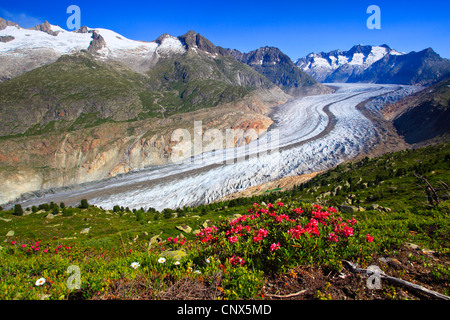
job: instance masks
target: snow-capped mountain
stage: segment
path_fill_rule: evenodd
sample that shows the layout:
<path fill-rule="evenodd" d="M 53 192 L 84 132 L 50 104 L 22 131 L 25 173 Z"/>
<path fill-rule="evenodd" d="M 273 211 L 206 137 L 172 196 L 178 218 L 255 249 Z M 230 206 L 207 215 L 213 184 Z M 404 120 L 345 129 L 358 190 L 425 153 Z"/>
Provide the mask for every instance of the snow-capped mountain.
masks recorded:
<path fill-rule="evenodd" d="M 131 40 L 111 30 L 100 28 L 89 28 L 84 26 L 75 31 L 68 31 L 56 25 L 52 25 L 47 22 L 30 29 L 25 29 L 14 23 L 0 18 L 0 67 L 1 81 L 8 80 L 38 67 L 52 63 L 62 55 L 75 53 L 85 50 L 96 54 L 99 58 L 114 60 L 124 63 L 137 72 L 146 72 L 155 64 L 160 56 L 175 53 L 183 53 L 186 49 L 180 39 L 169 35 L 165 35 L 152 42 L 147 42 Z"/>
<path fill-rule="evenodd" d="M 370 67 L 374 63 L 382 59 L 387 55 L 401 55 L 405 54 L 392 49 L 386 45 L 377 46 L 365 45 L 356 45 L 347 51 L 335 50 L 327 53 L 323 52 L 317 53 L 311 53 L 305 57 L 296 60 L 295 64 L 301 69 L 318 81 L 323 82 L 345 82 L 350 76 L 359 74 Z"/>
<path fill-rule="evenodd" d="M 284 91 L 292 96 L 296 96 L 329 93 L 333 91 L 330 88 L 318 83 L 310 76 L 301 70 L 292 62 L 290 58 L 279 49 L 274 47 L 263 47 L 245 54 L 235 49 L 227 49 L 230 54 L 240 62 L 247 64 L 257 71 L 265 76 Z"/>
<path fill-rule="evenodd" d="M 443 79 L 450 74 L 450 60 L 440 57 L 431 47 L 418 52 L 413 51 L 408 53 L 399 52 L 386 45 L 378 46 L 368 46 L 358 45 L 353 47 L 348 51 L 344 51 L 337 50 L 326 53 L 312 53 L 307 56 L 296 61 L 296 65 L 319 82 L 328 83 L 367 83 L 390 84 L 421 85 L 431 85 Z"/>

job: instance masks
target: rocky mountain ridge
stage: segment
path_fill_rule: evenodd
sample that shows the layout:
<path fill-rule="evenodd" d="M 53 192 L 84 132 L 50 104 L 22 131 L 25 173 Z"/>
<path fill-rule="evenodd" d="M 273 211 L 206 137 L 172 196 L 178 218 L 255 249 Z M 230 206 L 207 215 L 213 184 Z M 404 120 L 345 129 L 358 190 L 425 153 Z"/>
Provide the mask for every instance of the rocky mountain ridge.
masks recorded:
<path fill-rule="evenodd" d="M 402 53 L 395 50 L 386 45 L 377 46 L 367 45 L 357 45 L 346 51 L 336 50 L 329 52 L 312 53 L 295 61 L 297 66 L 318 81 L 325 83 L 341 82 L 358 83 L 356 82 L 373 83 L 412 84 L 429 85 L 441 80 L 446 74 L 450 73 L 450 60 L 442 58 L 430 48 L 425 49 L 419 52 Z"/>
<path fill-rule="evenodd" d="M 268 47 L 266 46 L 247 53 L 243 53 L 235 49 L 227 49 L 228 52 L 239 61 L 247 64 L 257 71 L 265 76 L 284 91 L 293 96 L 300 96 L 305 95 L 331 93 L 332 91 L 329 87 L 323 86 L 307 74 L 301 70 L 292 62 L 290 58 L 279 49 L 274 47 Z"/>

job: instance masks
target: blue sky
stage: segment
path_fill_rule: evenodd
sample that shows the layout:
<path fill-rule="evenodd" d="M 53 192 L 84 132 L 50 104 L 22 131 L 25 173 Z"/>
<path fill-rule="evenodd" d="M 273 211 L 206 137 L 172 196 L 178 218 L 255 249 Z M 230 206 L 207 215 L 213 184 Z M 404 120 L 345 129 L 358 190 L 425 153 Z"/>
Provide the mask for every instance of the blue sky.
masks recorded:
<path fill-rule="evenodd" d="M 443 57 L 450 58 L 450 1 L 394 1 L 374 0 L 346 1 L 342 0 L 278 1 L 185 1 L 170 0 L 166 1 L 133 1 L 91 1 L 78 0 L 62 1 L 19 1 L 0 2 L 0 16 L 6 19 L 15 21 L 24 27 L 31 27 L 46 20 L 67 29 L 66 23 L 68 16 L 66 10 L 69 5 L 78 5 L 81 10 L 81 25 L 111 29 L 130 39 L 150 41 L 154 40 L 163 33 L 179 36 L 190 30 L 194 30 L 209 39 L 215 44 L 227 48 L 232 48 L 247 52 L 263 46 L 273 46 L 279 48 L 294 60 L 311 52 L 330 51 L 336 49 L 347 50 L 356 44 L 387 44 L 396 50 L 405 52 L 416 51 L 431 47 Z M 366 26 L 366 22 L 370 15 L 366 13 L 367 7 L 373 4 L 381 8 L 381 30 L 369 30 Z"/>

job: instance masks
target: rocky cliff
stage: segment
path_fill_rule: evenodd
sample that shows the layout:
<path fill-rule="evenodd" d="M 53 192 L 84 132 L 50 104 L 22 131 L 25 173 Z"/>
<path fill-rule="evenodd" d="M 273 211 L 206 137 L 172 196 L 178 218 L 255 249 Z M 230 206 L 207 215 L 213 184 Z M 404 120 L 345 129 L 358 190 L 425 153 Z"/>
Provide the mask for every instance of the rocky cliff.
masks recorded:
<path fill-rule="evenodd" d="M 450 141 L 450 127 L 448 124 L 450 121 L 450 78 L 447 78 L 413 95 L 409 96 L 398 102 L 390 105 L 383 109 L 383 115 L 388 119 L 392 121 L 399 135 L 403 137 L 408 144 L 419 146 L 437 142 L 445 142 Z"/>
<path fill-rule="evenodd" d="M 215 128 L 223 132 L 227 129 L 239 129 L 246 130 L 252 128 L 262 134 L 273 122 L 267 115 L 273 106 L 285 102 L 289 97 L 276 88 L 258 94 L 254 93 L 242 100 L 224 104 L 211 108 L 175 115 L 165 118 L 155 118 L 130 122 L 107 122 L 96 126 L 61 132 L 55 131 L 44 134 L 0 139 L 0 178 L 3 182 L 0 188 L 0 203 L 12 201 L 24 194 L 38 195 L 51 189 L 77 185 L 83 183 L 100 180 L 143 168 L 170 163 L 172 159 L 175 143 L 170 139 L 175 129 L 186 129 L 193 135 L 194 121 L 202 121 L 203 134 L 208 129 Z M 238 145 L 250 142 L 244 139 L 238 141 Z"/>

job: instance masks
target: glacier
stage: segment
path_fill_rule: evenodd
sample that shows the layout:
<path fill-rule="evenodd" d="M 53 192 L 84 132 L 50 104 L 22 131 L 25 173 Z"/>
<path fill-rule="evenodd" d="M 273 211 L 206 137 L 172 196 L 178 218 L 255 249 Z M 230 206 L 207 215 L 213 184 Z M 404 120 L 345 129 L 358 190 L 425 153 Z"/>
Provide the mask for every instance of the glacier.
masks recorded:
<path fill-rule="evenodd" d="M 210 203 L 218 200 L 226 195 L 287 176 L 306 174 L 327 169 L 367 151 L 377 142 L 376 127 L 355 107 L 360 103 L 373 98 L 389 95 L 397 91 L 410 92 L 400 85 L 358 84 L 332 84 L 337 90 L 332 94 L 297 98 L 277 107 L 272 115 L 274 123 L 270 130 L 245 146 L 205 153 L 174 163 L 145 169 L 122 176 L 51 194 L 25 201 L 21 205 L 28 206 L 52 201 L 56 203 L 64 202 L 68 205 L 77 205 L 82 198 L 88 199 L 89 203 L 109 210 L 115 205 L 146 209 L 152 207 L 158 210 Z"/>

